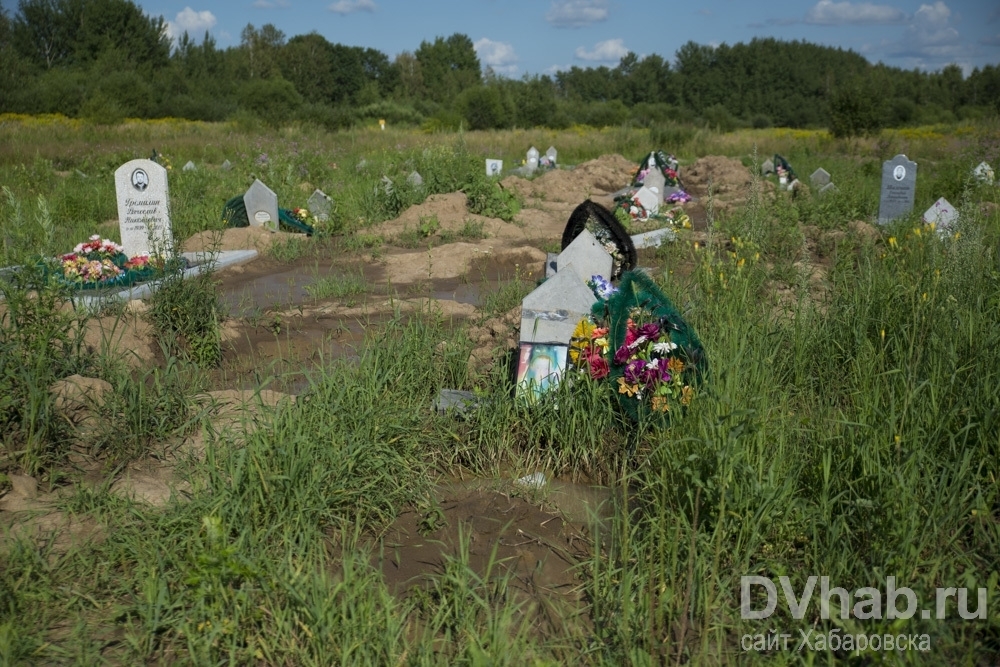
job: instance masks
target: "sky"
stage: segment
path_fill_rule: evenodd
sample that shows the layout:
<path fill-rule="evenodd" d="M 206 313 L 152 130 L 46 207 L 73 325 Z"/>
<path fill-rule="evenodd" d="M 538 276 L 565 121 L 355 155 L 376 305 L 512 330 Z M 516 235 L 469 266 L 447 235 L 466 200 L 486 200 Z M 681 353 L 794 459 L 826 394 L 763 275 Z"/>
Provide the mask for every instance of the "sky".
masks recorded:
<path fill-rule="evenodd" d="M 187 32 L 198 41 L 207 29 L 221 48 L 238 44 L 241 31 L 248 23 L 258 28 L 270 22 L 289 37 L 316 31 L 332 42 L 378 49 L 393 59 L 399 52 L 416 50 L 421 42 L 462 32 L 473 40 L 482 66 L 514 79 L 527 74 L 549 74 L 575 66 L 614 66 L 630 50 L 641 57 L 655 53 L 673 62 L 676 50 L 688 41 L 715 46 L 749 41 L 755 37 L 802 40 L 856 51 L 871 61 L 909 69 L 936 70 L 955 62 L 967 73 L 974 67 L 1000 63 L 1000 0 L 938 0 L 931 2 L 892 0 L 861 2 L 831 0 L 770 2 L 735 0 L 625 2 L 618 0 L 192 0 L 138 0 L 146 14 L 164 17 L 173 36 Z"/>

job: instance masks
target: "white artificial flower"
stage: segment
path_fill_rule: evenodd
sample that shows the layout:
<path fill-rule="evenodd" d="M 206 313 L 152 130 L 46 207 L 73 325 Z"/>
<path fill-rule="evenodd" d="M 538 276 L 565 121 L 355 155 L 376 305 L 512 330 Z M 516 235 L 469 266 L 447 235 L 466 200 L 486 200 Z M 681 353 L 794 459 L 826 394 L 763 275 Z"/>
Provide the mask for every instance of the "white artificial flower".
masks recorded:
<path fill-rule="evenodd" d="M 668 341 L 664 342 L 657 343 L 653 345 L 653 351 L 656 353 L 665 355 L 670 353 L 678 348 L 678 344 Z"/>

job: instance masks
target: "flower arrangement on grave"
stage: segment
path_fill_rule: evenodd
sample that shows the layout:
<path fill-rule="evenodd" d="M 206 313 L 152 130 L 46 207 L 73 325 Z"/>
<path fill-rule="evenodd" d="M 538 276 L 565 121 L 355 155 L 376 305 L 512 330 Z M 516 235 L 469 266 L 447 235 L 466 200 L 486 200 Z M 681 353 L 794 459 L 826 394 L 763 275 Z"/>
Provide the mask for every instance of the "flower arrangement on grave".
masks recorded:
<path fill-rule="evenodd" d="M 637 197 L 624 197 L 617 201 L 616 211 L 615 209 L 616 217 L 623 218 L 625 222 L 634 222 L 647 220 L 650 216 L 646 208 L 640 202 Z M 624 215 L 618 214 L 618 211 L 622 211 Z"/>
<path fill-rule="evenodd" d="M 144 254 L 129 258 L 125 254 L 122 246 L 108 239 L 103 239 L 98 235 L 92 235 L 88 240 L 76 245 L 72 252 L 60 256 L 58 276 L 65 282 L 76 288 L 89 288 L 102 287 L 118 284 L 131 284 L 150 277 L 164 266 L 164 259 Z"/>
<path fill-rule="evenodd" d="M 690 202 L 692 199 L 691 195 L 683 190 L 678 190 L 672 193 L 666 198 L 667 203 L 680 204 Z"/>
<path fill-rule="evenodd" d="M 674 167 L 677 163 L 676 159 L 673 155 L 669 155 L 660 150 L 648 154 L 637 167 L 634 172 L 633 186 L 639 186 L 643 185 L 650 169 L 655 167 L 660 170 L 665 179 L 665 185 L 669 187 L 680 187 L 680 181 L 678 172 Z"/>
<path fill-rule="evenodd" d="M 570 341 L 569 360 L 575 367 L 595 381 L 610 382 L 620 407 L 636 421 L 645 416 L 666 420 L 683 411 L 696 397 L 698 384 L 707 372 L 707 363 L 699 340 L 667 298 L 645 273 L 631 271 L 624 273 L 617 289 L 601 276 L 594 276 L 588 284 L 598 299 L 591 316 L 579 322 Z"/>

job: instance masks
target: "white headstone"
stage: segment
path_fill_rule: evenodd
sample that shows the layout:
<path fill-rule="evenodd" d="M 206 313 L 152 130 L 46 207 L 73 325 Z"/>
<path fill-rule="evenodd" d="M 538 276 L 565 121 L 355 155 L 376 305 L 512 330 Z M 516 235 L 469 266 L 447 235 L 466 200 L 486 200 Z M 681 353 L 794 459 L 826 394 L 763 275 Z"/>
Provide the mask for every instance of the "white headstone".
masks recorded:
<path fill-rule="evenodd" d="M 772 160 L 768 158 L 761 166 L 761 173 L 766 176 L 775 173 L 774 164 Z"/>
<path fill-rule="evenodd" d="M 539 150 L 533 146 L 527 151 L 525 165 L 530 173 L 538 169 L 539 161 Z"/>
<path fill-rule="evenodd" d="M 939 231 L 946 232 L 950 231 L 953 227 L 958 218 L 958 212 L 943 196 L 933 204 L 923 215 L 923 220 L 927 223 L 934 223 L 937 227 Z"/>
<path fill-rule="evenodd" d="M 609 277 L 613 269 L 613 259 L 594 235 L 588 230 L 584 229 L 558 256 L 556 260 L 557 271 L 566 270 L 566 267 L 571 267 L 576 270 L 581 281 L 585 283 L 594 275 Z"/>
<path fill-rule="evenodd" d="M 557 151 L 554 146 L 550 146 L 546 152 L 546 156 L 554 167 L 557 163 Z"/>
<path fill-rule="evenodd" d="M 834 183 L 830 182 L 819 189 L 819 195 L 833 194 L 838 191 L 838 190 Z"/>
<path fill-rule="evenodd" d="M 663 173 L 658 167 L 650 168 L 643 181 L 643 186 L 658 195 L 661 202 L 665 200 L 666 184 L 666 178 Z"/>
<path fill-rule="evenodd" d="M 197 168 L 193 161 L 188 161 L 182 168 L 183 171 L 195 171 Z"/>
<path fill-rule="evenodd" d="M 503 161 L 496 159 L 486 159 L 486 174 L 489 176 L 500 176 L 503 168 Z"/>
<path fill-rule="evenodd" d="M 662 199 L 661 195 L 653 192 L 648 188 L 644 186 L 637 190 L 633 196 L 633 200 L 637 200 L 645 209 L 648 215 L 651 216 L 658 213 L 659 206 Z"/>
<path fill-rule="evenodd" d="M 824 169 L 820 166 L 810 177 L 810 181 L 814 187 L 821 187 L 831 183 L 831 175 Z"/>
<path fill-rule="evenodd" d="M 264 227 L 272 231 L 278 231 L 279 217 L 277 195 L 257 178 L 244 195 L 244 202 L 250 226 Z"/>
<path fill-rule="evenodd" d="M 307 201 L 307 208 L 311 215 L 315 216 L 319 221 L 325 222 L 329 220 L 329 216 L 332 209 L 332 201 L 330 197 L 317 188 Z"/>
<path fill-rule="evenodd" d="M 991 166 L 984 161 L 979 164 L 973 171 L 973 175 L 976 180 L 987 185 L 993 185 L 995 178 L 994 172 Z"/>
<path fill-rule="evenodd" d="M 580 280 L 578 272 L 572 267 L 561 267 L 559 271 L 526 296 L 522 303 L 520 341 L 524 342 L 568 344 L 579 321 L 589 314 L 595 298 L 590 288 Z"/>
<path fill-rule="evenodd" d="M 117 168 L 115 175 L 120 230 L 124 252 L 129 258 L 141 255 L 166 256 L 173 252 L 173 240 L 170 219 L 169 193 L 166 169 L 154 161 L 146 159 L 135 159 Z"/>
<path fill-rule="evenodd" d="M 232 169 L 232 165 L 230 161 L 227 159 L 222 163 L 221 167 L 223 170 L 228 171 Z"/>
<path fill-rule="evenodd" d="M 423 178 L 418 172 L 414 171 L 408 175 L 406 183 L 415 188 L 423 185 Z"/>

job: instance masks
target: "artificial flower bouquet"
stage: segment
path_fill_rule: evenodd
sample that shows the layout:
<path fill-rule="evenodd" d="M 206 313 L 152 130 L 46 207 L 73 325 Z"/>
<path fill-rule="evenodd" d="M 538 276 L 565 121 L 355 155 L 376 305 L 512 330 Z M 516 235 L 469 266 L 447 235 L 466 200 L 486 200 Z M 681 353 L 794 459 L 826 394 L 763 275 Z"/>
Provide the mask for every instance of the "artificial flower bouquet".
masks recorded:
<path fill-rule="evenodd" d="M 592 315 L 578 324 L 570 344 L 569 361 L 593 380 L 610 382 L 621 407 L 635 420 L 649 417 L 667 421 L 687 407 L 696 396 L 698 384 L 708 370 L 700 340 L 649 277 L 639 271 L 625 272 L 617 289 L 601 276 L 594 276 L 589 284 L 597 299 Z"/>
<path fill-rule="evenodd" d="M 123 246 L 94 234 L 88 240 L 77 245 L 72 252 L 62 255 L 59 259 L 59 269 L 53 272 L 61 281 L 77 289 L 91 289 L 119 285 L 128 285 L 148 279 L 164 268 L 163 258 L 140 255 L 130 258 L 125 255 Z"/>

